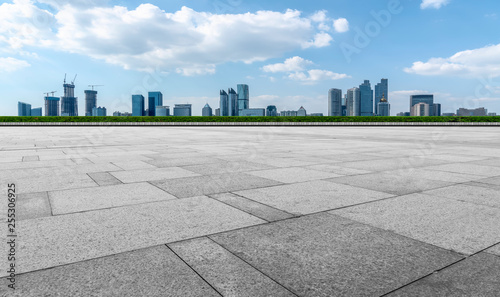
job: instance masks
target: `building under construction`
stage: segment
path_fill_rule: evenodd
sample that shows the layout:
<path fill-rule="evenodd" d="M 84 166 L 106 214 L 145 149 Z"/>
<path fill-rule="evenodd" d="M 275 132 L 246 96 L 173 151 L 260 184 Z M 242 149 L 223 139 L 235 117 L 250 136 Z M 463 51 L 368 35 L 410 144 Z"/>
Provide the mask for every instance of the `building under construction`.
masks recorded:
<path fill-rule="evenodd" d="M 92 110 L 97 107 L 97 94 L 98 92 L 94 90 L 86 90 L 84 91 L 85 95 L 85 116 L 92 116 Z"/>
<path fill-rule="evenodd" d="M 64 88 L 64 95 L 61 99 L 61 116 L 78 116 L 78 100 L 74 95 L 74 91 L 75 87 L 74 82 L 76 79 L 76 75 L 75 78 L 71 83 L 66 83 L 66 77 L 65 77 L 63 86 Z"/>

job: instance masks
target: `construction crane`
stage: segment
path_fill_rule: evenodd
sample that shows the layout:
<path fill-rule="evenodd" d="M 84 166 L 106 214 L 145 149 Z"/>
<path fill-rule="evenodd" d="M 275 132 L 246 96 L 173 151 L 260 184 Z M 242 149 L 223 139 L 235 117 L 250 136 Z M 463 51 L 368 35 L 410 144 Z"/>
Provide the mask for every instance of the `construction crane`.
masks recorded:
<path fill-rule="evenodd" d="M 49 97 L 49 94 L 52 94 L 52 97 L 54 97 L 54 94 L 58 91 L 54 91 L 50 92 L 43 93 L 46 94 L 46 97 Z"/>
<path fill-rule="evenodd" d="M 75 77 L 71 83 L 73 86 L 75 81 L 76 81 L 77 75 L 76 73 Z"/>
<path fill-rule="evenodd" d="M 92 91 L 94 91 L 94 87 L 98 87 L 103 86 L 105 85 L 89 85 L 87 86 L 92 87 Z"/>
<path fill-rule="evenodd" d="M 67 74 L 65 72 L 64 83 L 65 84 L 66 84 L 66 80 Z"/>

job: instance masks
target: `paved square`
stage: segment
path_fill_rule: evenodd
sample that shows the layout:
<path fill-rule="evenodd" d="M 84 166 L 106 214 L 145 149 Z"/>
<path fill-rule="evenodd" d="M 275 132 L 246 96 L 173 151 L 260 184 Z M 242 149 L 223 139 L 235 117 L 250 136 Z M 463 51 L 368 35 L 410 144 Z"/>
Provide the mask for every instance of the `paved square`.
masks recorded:
<path fill-rule="evenodd" d="M 497 127 L 187 127 L 0 127 L 0 214 L 0 220 L 5 222 L 8 216 L 7 185 L 14 184 L 18 195 L 16 207 L 16 293 L 7 290 L 10 247 L 5 243 L 0 246 L 0 296 L 381 296 L 496 296 L 499 291 L 500 231 L 500 139 Z M 6 223 L 1 234 L 2 242 L 8 242 Z"/>

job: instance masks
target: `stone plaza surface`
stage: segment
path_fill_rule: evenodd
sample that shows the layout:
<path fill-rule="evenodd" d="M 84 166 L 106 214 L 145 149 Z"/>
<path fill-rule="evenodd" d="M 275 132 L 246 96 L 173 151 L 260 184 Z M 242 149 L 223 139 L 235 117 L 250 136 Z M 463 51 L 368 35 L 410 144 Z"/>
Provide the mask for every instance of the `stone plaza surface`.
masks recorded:
<path fill-rule="evenodd" d="M 0 127 L 0 209 L 2 242 L 7 242 L 7 184 L 15 184 L 18 195 L 16 209 L 16 291 L 8 289 L 8 244 L 2 244 L 0 259 L 0 296 L 500 296 L 500 130 L 496 127 Z"/>

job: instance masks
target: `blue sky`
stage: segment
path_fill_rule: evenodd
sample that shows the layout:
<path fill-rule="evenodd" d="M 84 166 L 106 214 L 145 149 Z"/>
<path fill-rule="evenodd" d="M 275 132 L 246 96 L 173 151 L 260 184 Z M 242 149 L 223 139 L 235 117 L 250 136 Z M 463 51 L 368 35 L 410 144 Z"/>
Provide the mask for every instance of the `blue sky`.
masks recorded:
<path fill-rule="evenodd" d="M 71 80 L 77 74 L 75 93 L 79 97 L 80 115 L 84 113 L 84 91 L 92 84 L 99 85 L 98 105 L 107 107 L 108 113 L 131 110 L 131 95 L 151 91 L 162 91 L 165 105 L 172 106 L 176 103 L 192 103 L 194 115 L 201 115 L 201 109 L 207 102 L 215 109 L 219 104 L 219 90 L 245 83 L 250 86 L 250 107 L 256 108 L 274 104 L 281 110 L 296 110 L 303 105 L 309 113 L 327 111 L 327 91 L 331 88 L 350 89 L 369 79 L 373 86 L 383 78 L 389 78 L 389 98 L 393 115 L 409 109 L 409 95 L 431 92 L 443 107 L 443 112 L 452 112 L 461 107 L 470 108 L 485 107 L 491 112 L 500 112 L 500 5 L 497 0 L 472 1 L 460 0 L 405 0 L 259 1 L 237 0 L 160 1 L 52 0 L 16 0 L 0 2 L 0 115 L 17 115 L 17 101 L 24 101 L 37 108 L 43 105 L 44 92 L 57 91 L 56 96 L 62 96 L 64 74 Z"/>

